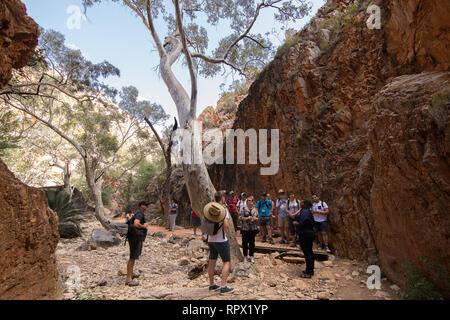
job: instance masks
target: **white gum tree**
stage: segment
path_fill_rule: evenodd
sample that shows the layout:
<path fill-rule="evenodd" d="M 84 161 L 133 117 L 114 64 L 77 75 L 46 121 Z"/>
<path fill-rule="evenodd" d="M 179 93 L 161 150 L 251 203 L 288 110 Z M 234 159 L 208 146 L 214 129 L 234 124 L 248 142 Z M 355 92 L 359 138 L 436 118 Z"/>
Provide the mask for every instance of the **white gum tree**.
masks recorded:
<path fill-rule="evenodd" d="M 160 59 L 159 72 L 176 106 L 181 128 L 190 130 L 194 127 L 192 122 L 196 120 L 198 89 L 198 76 L 212 77 L 222 72 L 231 72 L 243 77 L 248 77 L 264 66 L 273 55 L 273 47 L 268 33 L 262 34 L 254 32 L 255 23 L 260 19 L 264 10 L 269 10 L 277 21 L 284 22 L 296 21 L 309 13 L 311 5 L 305 0 L 147 0 L 83 0 L 85 8 L 100 2 L 110 1 L 120 3 L 129 8 L 142 22 L 148 30 L 157 50 Z M 185 180 L 193 210 L 202 215 L 204 206 L 209 202 L 213 201 L 216 190 L 210 179 L 206 165 L 202 164 L 183 164 Z M 221 23 L 229 23 L 230 34 L 220 39 L 216 48 L 209 48 L 208 29 L 213 32 L 212 28 Z M 183 58 L 183 65 L 190 78 L 190 88 L 185 88 L 175 74 L 173 69 L 175 62 Z M 233 226 L 228 231 L 233 257 L 242 262 L 242 255 L 236 240 Z M 158 26 L 166 24 L 165 35 L 156 29 L 156 21 Z"/>

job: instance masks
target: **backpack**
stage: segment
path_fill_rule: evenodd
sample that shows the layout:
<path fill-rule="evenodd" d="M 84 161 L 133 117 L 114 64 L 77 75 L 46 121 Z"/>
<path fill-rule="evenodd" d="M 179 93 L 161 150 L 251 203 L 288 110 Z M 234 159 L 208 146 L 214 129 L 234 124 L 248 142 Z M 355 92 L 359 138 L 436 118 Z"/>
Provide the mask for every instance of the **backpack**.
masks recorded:
<path fill-rule="evenodd" d="M 256 207 L 258 210 L 259 211 L 264 206 L 266 207 L 269 213 L 269 216 L 272 208 L 272 204 L 270 200 L 266 199 L 265 201 L 259 200 L 258 201 L 256 205 Z M 269 202 L 270 204 L 270 206 L 266 203 Z"/>
<path fill-rule="evenodd" d="M 288 199 L 287 206 L 287 211 L 291 211 L 289 209 L 290 202 L 290 199 Z M 300 207 L 300 203 L 298 199 L 296 199 L 296 204 L 297 202 L 298 209 L 302 209 Z"/>
<path fill-rule="evenodd" d="M 140 240 L 144 241 L 146 237 L 146 233 L 143 229 L 139 229 L 134 226 L 134 222 L 135 220 L 133 216 L 131 219 L 127 221 L 128 228 L 127 233 L 125 237 L 125 240 L 124 245 L 126 245 L 127 240 L 130 241 L 140 241 Z"/>
<path fill-rule="evenodd" d="M 207 218 L 203 217 L 202 219 L 201 228 L 202 232 L 208 235 L 216 235 L 221 227 L 225 224 L 223 223 L 215 223 L 208 220 Z M 223 234 L 224 239 L 225 237 L 224 228 L 223 230 L 222 228 Z"/>

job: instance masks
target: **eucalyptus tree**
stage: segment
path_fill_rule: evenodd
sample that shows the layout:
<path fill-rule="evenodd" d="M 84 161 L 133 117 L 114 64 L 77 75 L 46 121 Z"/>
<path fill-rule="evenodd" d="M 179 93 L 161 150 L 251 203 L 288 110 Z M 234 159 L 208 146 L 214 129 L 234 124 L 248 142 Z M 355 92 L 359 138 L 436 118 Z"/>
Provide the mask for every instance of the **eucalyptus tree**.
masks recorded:
<path fill-rule="evenodd" d="M 138 120 L 132 117 L 113 103 L 118 91 L 100 82 L 100 78 L 120 75 L 120 71 L 108 62 L 94 64 L 83 57 L 80 51 L 65 47 L 63 34 L 52 31 L 43 31 L 38 48 L 31 64 L 16 73 L 11 81 L 0 93 L 0 103 L 7 107 L 13 108 L 31 116 L 71 145 L 80 157 L 85 169 L 85 177 L 95 203 L 95 216 L 106 229 L 114 228 L 105 216 L 102 195 L 103 178 L 108 170 L 122 161 L 131 157 L 136 160 L 143 160 L 153 145 L 149 144 L 150 136 Z"/>
<path fill-rule="evenodd" d="M 175 118 L 175 124 L 171 129 L 166 128 L 161 136 L 156 129 L 156 126 L 164 124 L 169 117 L 165 112 L 161 105 L 145 100 L 138 100 L 139 92 L 135 87 L 124 87 L 120 95 L 121 98 L 120 107 L 137 119 L 146 122 L 151 129 L 161 149 L 166 166 L 165 171 L 165 177 L 162 189 L 162 193 L 164 194 L 164 214 L 166 225 L 168 225 L 169 209 L 171 196 L 170 193 L 170 180 L 172 172 L 172 149 L 174 142 L 174 137 L 177 126 L 177 121 Z"/>
<path fill-rule="evenodd" d="M 227 71 L 246 77 L 253 73 L 255 69 L 263 67 L 273 55 L 273 47 L 268 34 L 254 33 L 254 28 L 263 11 L 270 10 L 276 20 L 282 22 L 295 21 L 305 16 L 311 10 L 311 5 L 304 0 L 174 0 L 170 1 L 160 0 L 108 0 L 120 3 L 129 8 L 142 22 L 150 34 L 160 57 L 159 72 L 176 106 L 181 127 L 192 131 L 197 112 L 198 76 L 212 77 L 222 72 Z M 185 179 L 193 210 L 201 214 L 205 205 L 214 199 L 215 189 L 211 181 L 205 164 L 188 164 L 183 164 Z M 183 87 L 173 70 L 174 63 L 182 58 L 190 80 L 190 90 Z M 213 27 L 229 25 L 230 34 L 219 40 L 217 47 L 209 48 L 209 31 L 214 32 Z M 234 229 L 232 226 L 229 233 L 233 256 L 243 259 L 235 240 Z M 85 7 L 107 0 L 83 0 Z M 156 26 L 165 25 L 164 30 L 157 30 Z"/>

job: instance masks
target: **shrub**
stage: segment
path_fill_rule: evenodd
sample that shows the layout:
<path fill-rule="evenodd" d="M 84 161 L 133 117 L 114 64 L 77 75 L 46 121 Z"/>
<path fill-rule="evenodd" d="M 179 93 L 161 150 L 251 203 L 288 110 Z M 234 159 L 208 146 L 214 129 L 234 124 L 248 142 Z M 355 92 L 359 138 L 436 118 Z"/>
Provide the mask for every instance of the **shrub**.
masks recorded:
<path fill-rule="evenodd" d="M 442 299 L 442 295 L 435 290 L 433 283 L 429 281 L 426 277 L 422 276 L 416 268 L 409 262 L 404 264 L 405 273 L 407 278 L 408 284 L 407 288 L 404 293 L 405 298 L 409 300 L 437 300 Z"/>
<path fill-rule="evenodd" d="M 84 221 L 84 217 L 85 213 L 81 209 L 77 208 L 71 200 L 69 195 L 64 191 L 59 192 L 47 191 L 46 193 L 49 207 L 55 212 L 57 213 L 59 220 L 59 227 L 58 225 L 59 233 L 61 238 L 75 238 L 81 236 L 81 232 L 80 223 Z"/>

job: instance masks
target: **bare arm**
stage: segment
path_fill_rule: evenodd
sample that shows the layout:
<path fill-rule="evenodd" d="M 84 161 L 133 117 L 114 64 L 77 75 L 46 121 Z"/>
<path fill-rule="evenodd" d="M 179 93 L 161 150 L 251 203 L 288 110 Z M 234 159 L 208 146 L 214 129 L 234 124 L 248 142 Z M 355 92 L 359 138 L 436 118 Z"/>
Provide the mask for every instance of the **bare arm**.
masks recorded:
<path fill-rule="evenodd" d="M 139 229 L 143 229 L 147 228 L 147 224 L 145 223 L 146 224 L 141 224 L 141 221 L 139 219 L 135 219 L 134 224 L 135 227 Z"/>

